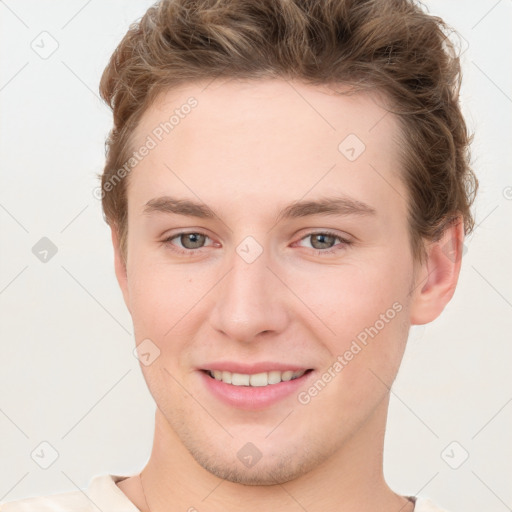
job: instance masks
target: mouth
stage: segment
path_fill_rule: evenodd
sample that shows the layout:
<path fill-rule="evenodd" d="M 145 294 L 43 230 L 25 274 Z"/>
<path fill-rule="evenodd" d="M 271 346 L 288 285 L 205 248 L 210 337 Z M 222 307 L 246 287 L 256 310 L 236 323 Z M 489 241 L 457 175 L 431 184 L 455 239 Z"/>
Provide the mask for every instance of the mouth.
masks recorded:
<path fill-rule="evenodd" d="M 215 370 L 203 369 L 202 371 L 212 379 L 219 381 L 232 386 L 247 387 L 264 387 L 273 386 L 282 383 L 298 379 L 314 370 L 308 369 L 295 371 L 289 370 L 284 371 L 274 370 L 266 372 L 262 372 L 251 374 L 237 373 L 224 370 Z"/>
<path fill-rule="evenodd" d="M 307 368 L 305 365 L 274 361 L 263 361 L 248 363 L 237 361 L 212 361 L 203 363 L 202 367 L 196 368 L 206 392 L 215 400 L 228 406 L 249 411 L 258 411 L 264 410 L 284 400 L 291 400 L 295 396 L 312 381 L 317 373 L 314 368 Z"/>

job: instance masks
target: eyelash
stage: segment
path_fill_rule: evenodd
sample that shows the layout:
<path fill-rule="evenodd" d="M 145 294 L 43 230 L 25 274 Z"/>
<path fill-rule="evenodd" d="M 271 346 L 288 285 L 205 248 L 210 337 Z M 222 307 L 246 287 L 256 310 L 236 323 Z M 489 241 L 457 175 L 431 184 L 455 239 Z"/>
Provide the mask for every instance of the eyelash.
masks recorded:
<path fill-rule="evenodd" d="M 342 243 L 329 249 L 311 249 L 318 255 L 323 256 L 335 253 L 344 248 L 351 246 L 353 242 L 348 240 L 333 232 L 328 230 L 318 231 L 311 232 L 302 237 L 299 242 L 309 237 L 316 235 L 327 235 L 339 240 Z M 169 237 L 164 240 L 163 243 L 168 246 L 172 246 L 172 250 L 180 254 L 188 256 L 193 256 L 205 248 L 204 247 L 196 249 L 181 249 L 173 245 L 171 241 L 183 235 L 195 234 L 202 235 L 209 238 L 206 234 L 199 231 L 191 231 L 189 232 L 180 232 Z M 346 246 L 344 247 L 339 247 L 339 245 Z"/>

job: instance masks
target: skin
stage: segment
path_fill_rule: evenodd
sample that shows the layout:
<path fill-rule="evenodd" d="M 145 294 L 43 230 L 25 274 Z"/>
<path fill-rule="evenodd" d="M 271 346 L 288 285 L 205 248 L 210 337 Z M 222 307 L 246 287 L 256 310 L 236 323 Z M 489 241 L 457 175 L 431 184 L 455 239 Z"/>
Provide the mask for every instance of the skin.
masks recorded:
<path fill-rule="evenodd" d="M 301 506 L 308 511 L 411 511 L 413 504 L 387 487 L 382 470 L 382 456 L 390 387 L 399 369 L 410 325 L 434 321 L 453 295 L 460 268 L 460 257 L 446 257 L 446 244 L 452 243 L 457 256 L 463 236 L 460 221 L 447 229 L 439 242 L 427 244 L 427 259 L 421 264 L 412 257 L 407 220 L 407 191 L 400 178 L 399 129 L 396 119 L 382 108 L 377 94 L 336 95 L 331 89 L 280 80 L 232 81 L 189 84 L 165 93 L 145 112 L 135 132 L 134 148 L 140 147 L 152 130 L 192 95 L 199 103 L 129 174 L 127 264 L 122 260 L 117 232 L 112 230 L 116 275 L 133 320 L 136 344 L 149 338 L 161 352 L 151 365 L 140 367 L 156 404 L 154 445 L 142 474 L 144 489 L 152 512 L 167 510 L 254 511 L 264 509 L 295 511 Z M 315 369 L 317 379 L 350 347 L 353 340 L 397 302 L 402 310 L 306 405 L 299 403 L 296 393 L 257 412 L 228 407 L 210 394 L 196 369 L 210 361 L 229 360 L 242 362 L 277 361 Z M 376 211 L 373 215 L 318 215 L 275 222 L 277 211 L 295 200 L 311 200 L 340 194 L 365 203 Z M 218 216 L 208 219 L 159 212 L 149 215 L 142 213 L 148 200 L 166 195 L 199 201 L 213 209 Z M 148 511 L 138 474 L 119 482 L 118 486 L 141 511 Z M 352 132 L 367 146 L 357 160 L 350 162 L 337 147 Z M 264 251 L 253 263 L 247 263 L 235 250 L 248 235 L 254 238 Z M 238 451 L 249 441 L 263 454 L 258 463 L 249 469 L 237 458 Z M 319 239 L 316 235 L 327 229 L 352 242 L 349 246 L 336 238 Z M 195 245 L 179 232 L 198 232 L 208 236 Z M 321 255 L 333 247 L 337 252 Z"/>

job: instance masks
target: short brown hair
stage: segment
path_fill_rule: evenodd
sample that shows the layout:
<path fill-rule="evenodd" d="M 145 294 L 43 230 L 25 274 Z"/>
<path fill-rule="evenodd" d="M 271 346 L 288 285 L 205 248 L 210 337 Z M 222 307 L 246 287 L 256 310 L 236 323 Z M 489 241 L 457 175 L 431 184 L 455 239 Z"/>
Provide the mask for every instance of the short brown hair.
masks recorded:
<path fill-rule="evenodd" d="M 122 255 L 126 262 L 127 220 L 127 176 L 114 186 L 105 187 L 129 159 L 133 151 L 131 137 L 142 115 L 160 93 L 186 83 L 219 77 L 246 79 L 282 78 L 299 80 L 310 85 L 341 84 L 349 85 L 351 90 L 375 90 L 385 94 L 392 112 L 399 118 L 404 146 L 402 152 L 402 177 L 409 193 L 409 229 L 414 257 L 422 259 L 424 252 L 423 240 L 435 240 L 449 224 L 462 215 L 466 235 L 473 229 L 474 220 L 469 210 L 479 184 L 470 166 L 469 145 L 471 141 L 459 104 L 461 74 L 459 56 L 449 36 L 453 31 L 439 18 L 428 14 L 412 0 L 162 0 L 149 8 L 143 17 L 131 26 L 113 54 L 101 78 L 100 94 L 113 111 L 114 124 L 106 143 L 106 164 L 101 178 L 102 204 L 106 222 L 118 231 Z"/>

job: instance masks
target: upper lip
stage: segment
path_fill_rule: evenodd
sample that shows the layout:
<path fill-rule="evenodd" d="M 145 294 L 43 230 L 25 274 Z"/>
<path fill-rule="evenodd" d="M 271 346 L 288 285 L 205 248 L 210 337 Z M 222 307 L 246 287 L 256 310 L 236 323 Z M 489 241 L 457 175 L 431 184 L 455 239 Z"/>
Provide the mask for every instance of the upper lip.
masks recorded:
<path fill-rule="evenodd" d="M 268 362 L 261 362 L 250 364 L 229 361 L 217 362 L 207 363 L 199 369 L 206 370 L 228 371 L 232 373 L 251 374 L 255 374 L 273 371 L 295 371 L 293 372 L 301 371 L 305 371 L 311 368 L 298 365 L 286 363 Z"/>

